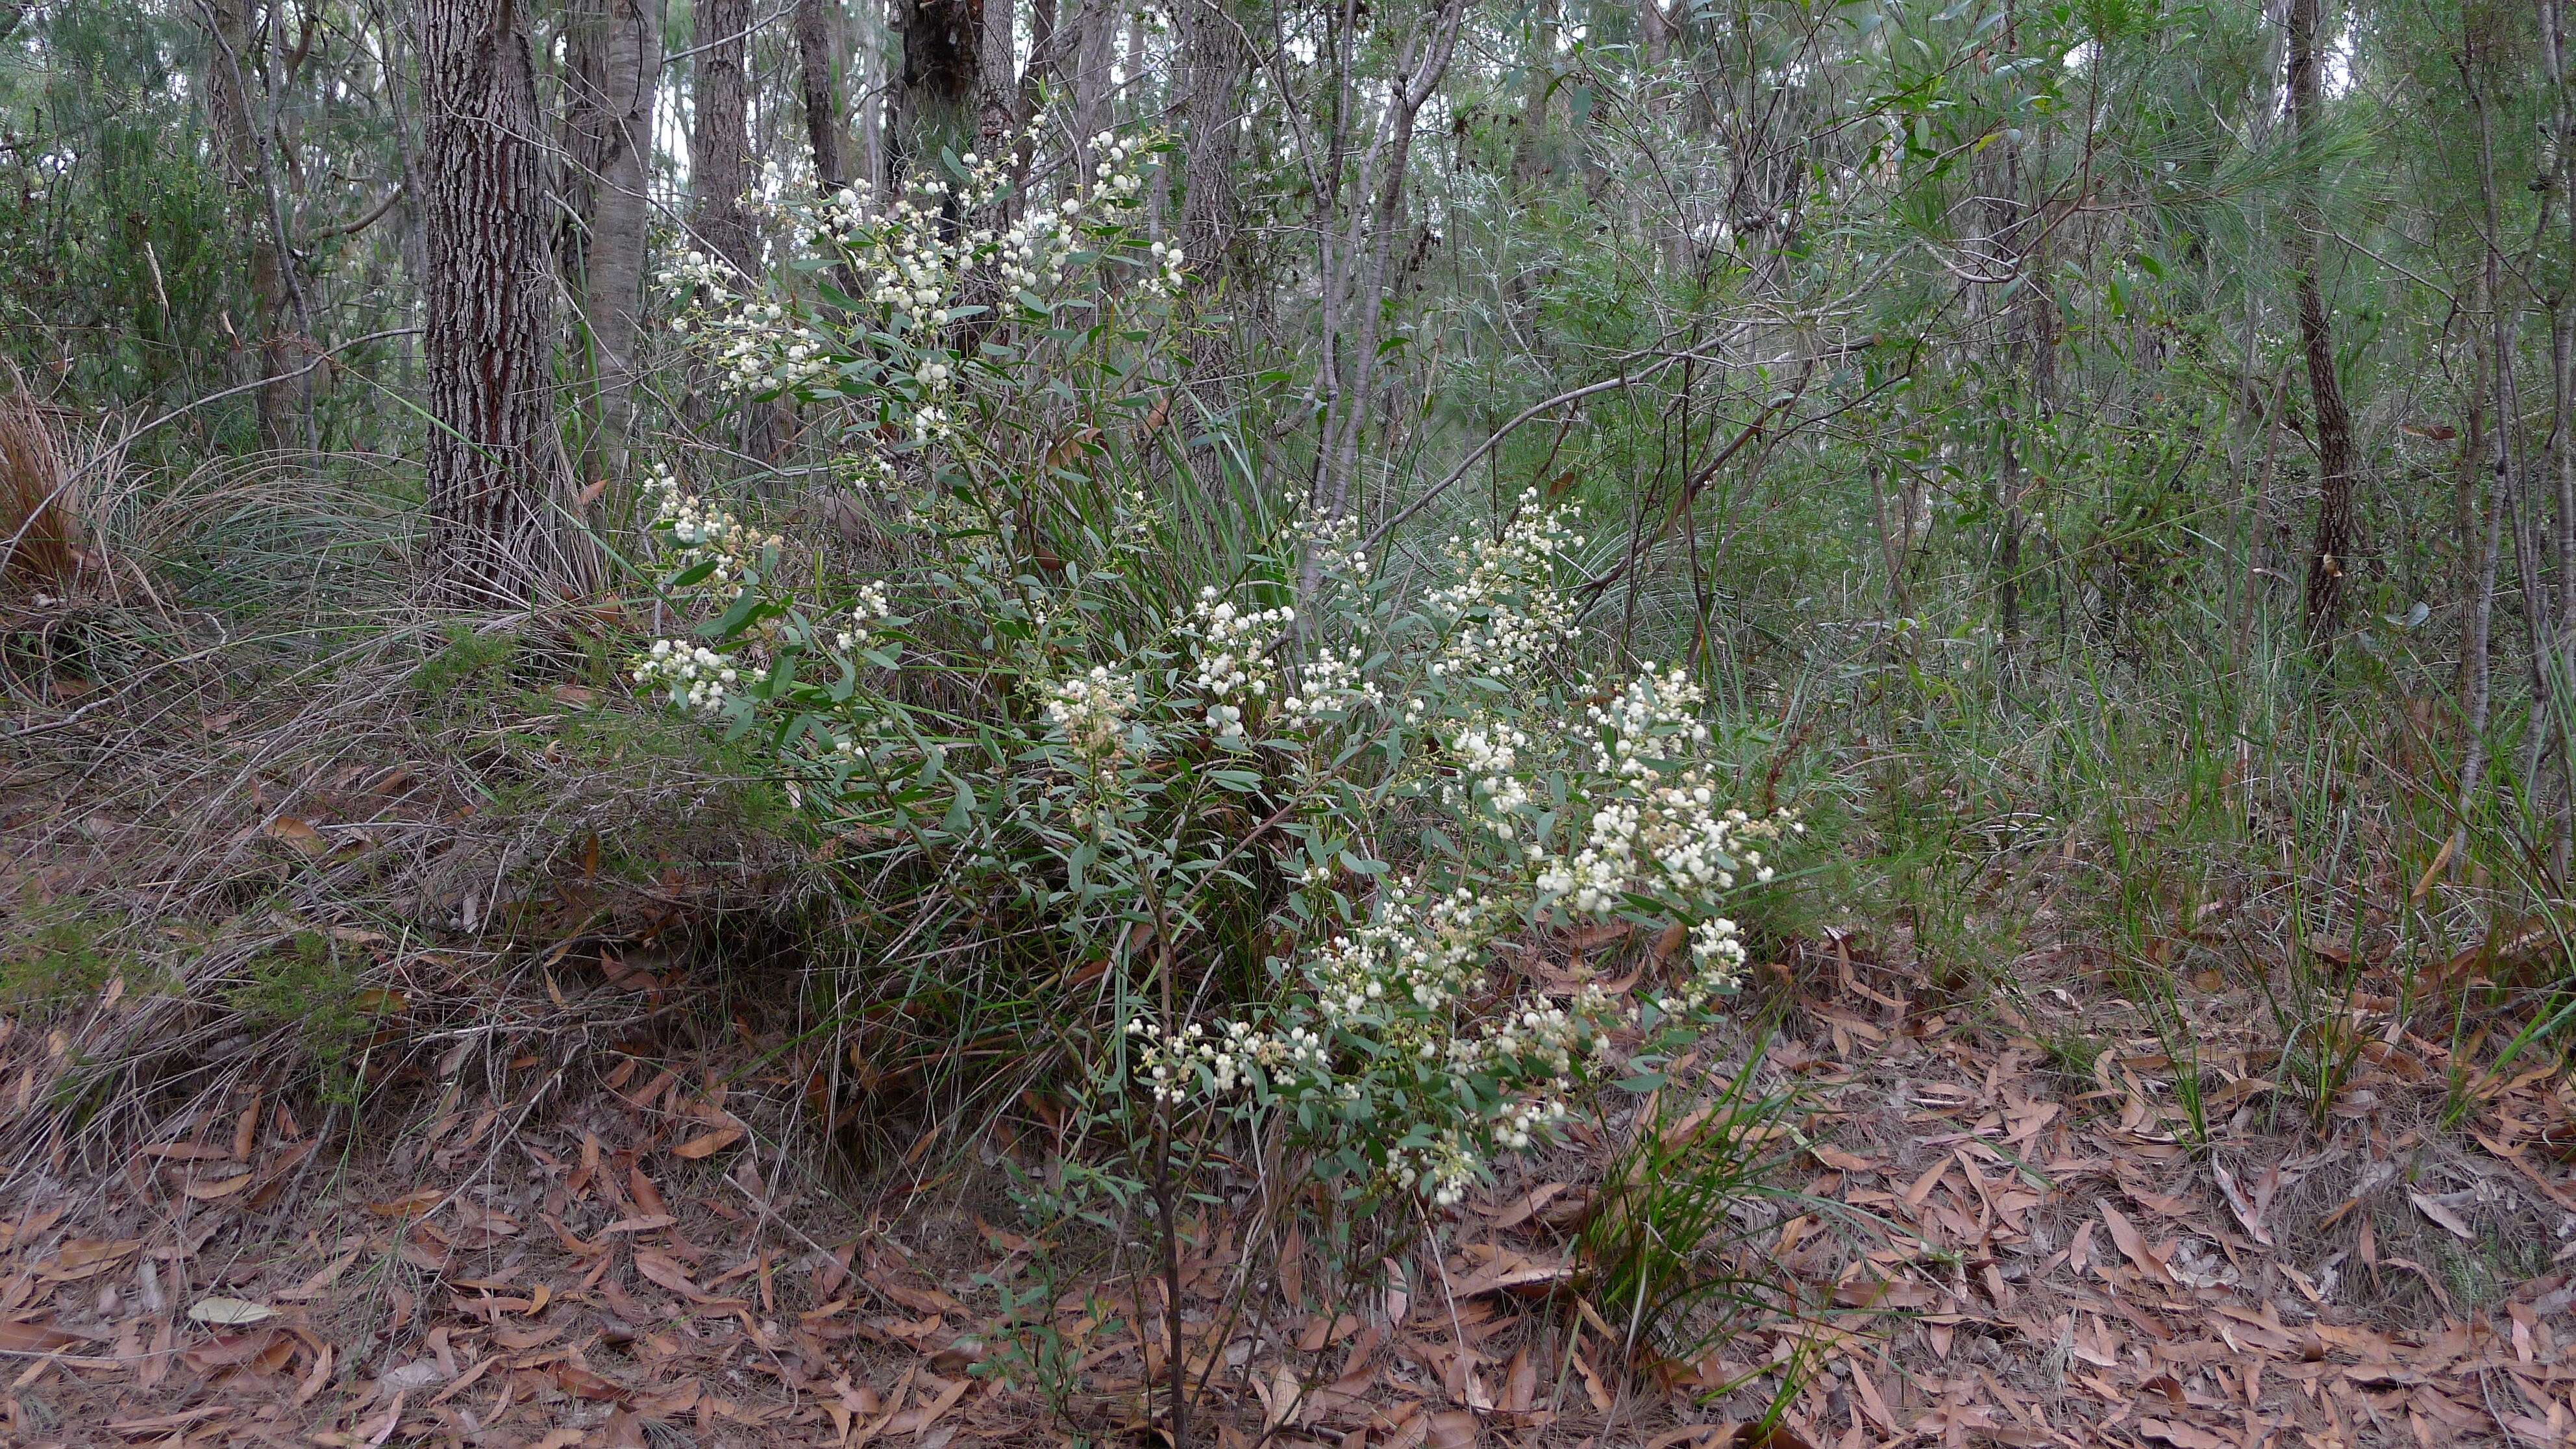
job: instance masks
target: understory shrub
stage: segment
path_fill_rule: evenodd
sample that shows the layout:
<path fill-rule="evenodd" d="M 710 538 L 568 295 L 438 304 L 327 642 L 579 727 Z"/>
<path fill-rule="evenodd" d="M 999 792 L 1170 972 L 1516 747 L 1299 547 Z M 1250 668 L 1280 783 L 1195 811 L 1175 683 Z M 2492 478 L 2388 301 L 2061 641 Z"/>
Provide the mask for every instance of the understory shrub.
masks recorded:
<path fill-rule="evenodd" d="M 748 279 L 695 256 L 669 280 L 692 302 L 680 325 L 746 403 L 789 398 L 837 428 L 835 476 L 863 499 L 869 539 L 858 558 L 767 533 L 676 466 L 652 481 L 668 596 L 702 621 L 636 660 L 633 678 L 739 736 L 760 731 L 802 810 L 833 839 L 876 968 L 935 994 L 942 981 L 1013 1002 L 1057 1089 L 1161 1160 L 1223 1121 L 1267 1123 L 1353 1196 L 1455 1202 L 1494 1161 L 1548 1135 L 1587 1079 L 1652 1072 L 1740 982 L 1746 952 L 1734 902 L 1768 882 L 1802 827 L 1742 809 L 1748 762 L 1686 673 L 1650 667 L 1604 677 L 1572 667 L 1584 603 L 1579 519 L 1527 493 L 1478 530 L 1402 556 L 1264 479 L 1239 437 L 1180 424 L 1184 256 L 1137 236 L 1137 177 L 1157 148 L 1102 135 L 1097 169 L 1068 189 L 1010 192 L 1001 161 L 962 157 L 950 178 L 897 197 L 847 193 L 791 219 L 807 246 L 774 276 Z"/>

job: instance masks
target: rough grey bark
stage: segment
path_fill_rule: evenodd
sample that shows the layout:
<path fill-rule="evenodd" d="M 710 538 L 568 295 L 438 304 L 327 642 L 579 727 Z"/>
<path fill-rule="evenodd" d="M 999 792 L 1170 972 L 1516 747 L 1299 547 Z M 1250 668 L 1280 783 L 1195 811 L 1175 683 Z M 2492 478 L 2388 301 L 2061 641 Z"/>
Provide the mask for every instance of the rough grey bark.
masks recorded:
<path fill-rule="evenodd" d="M 1116 8 L 1107 0 L 1083 0 L 1071 21 L 1065 63 L 1065 82 L 1072 110 L 1072 122 L 1079 154 L 1087 156 L 1091 139 L 1110 124 L 1109 104 Z"/>
<path fill-rule="evenodd" d="M 901 32 L 902 73 L 895 93 L 888 148 L 890 172 L 898 180 L 918 174 L 932 174 L 941 149 L 973 150 L 983 23 L 982 5 L 976 0 L 894 0 L 896 22 Z"/>
<path fill-rule="evenodd" d="M 698 0 L 693 83 L 694 123 L 691 138 L 692 230 L 705 248 L 749 276 L 757 264 L 754 233 L 743 200 L 753 181 L 748 136 L 747 31 L 751 23 L 751 0 Z"/>
<path fill-rule="evenodd" d="M 1030 0 L 1031 46 L 1028 62 L 1022 69 L 1016 112 L 1019 123 L 1024 126 L 1036 115 L 1042 85 L 1051 75 L 1056 62 L 1058 0 Z"/>
<path fill-rule="evenodd" d="M 754 287 L 764 265 L 757 234 L 744 200 L 754 181 L 749 138 L 748 32 L 753 22 L 751 0 L 699 0 L 693 85 L 694 123 L 691 140 L 692 188 L 691 230 L 703 247 L 732 266 L 743 288 Z M 774 461 L 785 431 L 778 406 L 753 401 L 740 407 L 734 443 L 743 456 L 764 464 Z"/>
<path fill-rule="evenodd" d="M 563 486 L 550 400 L 554 281 L 547 249 L 549 167 L 537 110 L 524 13 L 514 0 L 418 0 L 412 16 L 420 58 L 426 283 L 422 300 L 428 409 L 435 422 L 428 445 L 426 566 L 437 598 L 461 606 L 523 608 L 550 588 L 582 582 L 557 520 Z"/>
<path fill-rule="evenodd" d="M 794 25 L 799 54 L 800 96 L 818 189 L 827 196 L 848 187 L 853 177 L 844 107 L 842 21 L 838 0 L 796 0 Z"/>
<path fill-rule="evenodd" d="M 850 30 L 848 99 L 851 106 L 851 125 L 855 136 L 854 181 L 863 181 L 873 190 L 882 190 L 893 176 L 891 139 L 897 102 L 888 73 L 890 47 L 900 39 L 895 12 L 902 0 L 861 0 L 856 9 L 844 12 Z"/>
<path fill-rule="evenodd" d="M 269 380 L 255 394 L 258 425 L 264 447 L 283 449 L 303 439 L 302 385 L 285 377 L 294 367 L 290 297 L 275 226 L 274 208 L 260 125 L 251 100 L 248 79 L 257 72 L 266 40 L 252 31 L 248 0 L 210 0 L 209 13 L 213 42 L 208 51 L 208 100 L 228 186 L 240 216 L 247 245 L 248 283 L 257 308 L 255 376 Z"/>
<path fill-rule="evenodd" d="M 2292 183 L 2290 240 L 2300 330 L 2315 418 L 2320 474 L 2319 508 L 2306 579 L 2307 624 L 2312 643 L 2330 640 L 2340 608 L 2353 534 L 2353 498 L 2358 470 L 2351 423 L 2335 365 L 2331 325 L 2322 297 L 2319 252 L 2321 178 L 2314 158 L 2323 126 L 2322 84 L 2318 51 L 2321 0 L 2291 0 L 2288 15 L 2288 78 L 2294 136 L 2305 157 Z"/>
<path fill-rule="evenodd" d="M 580 300 L 587 342 L 589 439 L 582 469 L 586 477 L 623 478 L 633 426 L 649 201 L 647 190 L 653 143 L 653 119 L 662 52 L 663 0 L 593 0 L 579 16 L 572 47 L 565 143 L 563 263 L 570 293 Z"/>
<path fill-rule="evenodd" d="M 978 40 L 975 96 L 976 112 L 976 150 L 986 155 L 998 155 L 1011 144 L 1017 129 L 1018 96 L 1016 14 L 1015 0 L 975 0 L 982 29 Z"/>

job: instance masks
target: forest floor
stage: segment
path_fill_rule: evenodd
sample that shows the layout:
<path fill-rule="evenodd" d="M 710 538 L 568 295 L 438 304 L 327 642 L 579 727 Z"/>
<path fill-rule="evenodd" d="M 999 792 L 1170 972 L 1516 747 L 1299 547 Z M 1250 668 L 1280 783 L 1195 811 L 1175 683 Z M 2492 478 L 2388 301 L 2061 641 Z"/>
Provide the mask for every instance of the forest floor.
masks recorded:
<path fill-rule="evenodd" d="M 1609 1155 L 1594 1133 L 1445 1215 L 1397 1287 L 1335 1305 L 1301 1247 L 1245 1255 L 1248 1216 L 1220 1206 L 1185 1226 L 1181 1302 L 1197 1444 L 1641 1446 L 1946 1444 L 2236 1446 L 2575 1443 L 2576 1101 L 2542 1064 L 2450 1094 L 2445 1050 L 2390 1026 L 2393 1001 L 2358 998 L 2359 1068 L 2320 1125 L 2253 1076 L 2266 1012 L 2243 992 L 2191 998 L 2210 1141 L 2191 1144 L 2157 1037 L 2126 1033 L 2080 948 L 2055 946 L 2016 964 L 2023 1008 L 1924 998 L 1918 975 L 1830 935 L 1773 967 L 1771 1065 L 1800 1089 L 1783 1169 L 1806 1196 L 1763 1241 L 1813 1309 L 1753 1319 L 1698 1362 L 1618 1361 L 1619 1332 L 1572 1289 L 1571 1238 Z M 1038 1247 L 1006 1230 L 1000 1197 L 954 1175 L 874 1199 L 800 1175 L 748 1128 L 800 1089 L 753 1021 L 715 1039 L 656 1027 L 694 983 L 593 946 L 551 962 L 542 989 L 558 1006 L 631 1023 L 585 1074 L 540 1049 L 461 1066 L 478 1037 L 459 1035 L 416 1119 L 353 1154 L 250 1085 L 167 1140 L 123 1144 L 117 1170 L 17 1194 L 0 1229 L 0 1423 L 13 1444 L 888 1445 L 1165 1443 L 1161 1277 L 1056 1283 L 1050 1334 L 995 1321 L 991 1284 L 1027 1283 Z M 0 1024 L 0 1110 L 29 1112 L 83 1027 Z M 1029 1343 L 1054 1345 L 1004 1386 L 993 1372 Z M 1785 1374 L 1801 1382 L 1768 1426 L 1754 1427 Z"/>

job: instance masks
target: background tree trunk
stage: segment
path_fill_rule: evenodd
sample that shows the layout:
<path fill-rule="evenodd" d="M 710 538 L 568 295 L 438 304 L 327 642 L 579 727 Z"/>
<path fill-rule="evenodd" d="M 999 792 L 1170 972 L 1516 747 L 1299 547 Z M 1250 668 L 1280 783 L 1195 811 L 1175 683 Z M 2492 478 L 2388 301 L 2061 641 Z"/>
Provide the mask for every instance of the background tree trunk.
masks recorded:
<path fill-rule="evenodd" d="M 1384 168 L 1374 196 L 1359 203 L 1369 206 L 1365 256 L 1354 257 L 1359 269 L 1351 282 L 1347 313 L 1353 324 L 1327 413 L 1316 496 L 1325 519 L 1338 520 L 1350 512 L 1361 439 L 1376 401 L 1379 341 L 1391 259 L 1403 213 L 1414 130 L 1420 112 L 1447 73 L 1464 16 L 1464 0 L 1449 0 L 1428 19 L 1425 31 L 1406 47 L 1402 60 L 1411 63 L 1391 79 L 1382 120 Z"/>
<path fill-rule="evenodd" d="M 986 155 L 1001 155 L 1013 141 L 1018 105 L 1016 6 L 1013 0 L 974 0 L 982 29 L 978 41 L 976 91 L 976 151 Z"/>
<path fill-rule="evenodd" d="M 795 30 L 800 62 L 800 93 L 818 188 L 827 197 L 848 187 L 853 177 L 844 111 L 842 17 L 838 0 L 796 0 Z"/>
<path fill-rule="evenodd" d="M 698 0 L 693 83 L 694 123 L 691 138 L 692 229 L 702 244 L 746 276 L 755 275 L 758 258 L 751 223 L 742 201 L 753 180 L 749 154 L 746 56 L 751 0 Z"/>
<path fill-rule="evenodd" d="M 657 80 L 662 60 L 663 0 L 596 0 L 575 33 L 566 134 L 564 265 L 571 294 L 581 299 L 588 341 L 589 435 L 583 466 L 584 477 L 623 478 L 633 425 L 635 375 L 644 301 L 642 291 Z"/>
<path fill-rule="evenodd" d="M 1211 286 L 1242 271 L 1234 254 L 1241 213 L 1236 183 L 1239 132 L 1236 110 L 1249 59 L 1229 0 L 1183 0 L 1179 13 L 1181 103 L 1184 121 L 1183 195 L 1180 240 L 1203 281 Z"/>
<path fill-rule="evenodd" d="M 1118 12 L 1108 0 L 1083 0 L 1074 17 L 1066 55 L 1069 72 L 1066 77 L 1077 155 L 1088 156 L 1092 138 L 1110 124 L 1109 102 L 1111 59 Z"/>
<path fill-rule="evenodd" d="M 2319 508 L 2306 581 L 2307 626 L 2313 642 L 2329 641 L 2335 627 L 2352 544 L 2353 498 L 2357 468 L 2351 421 L 2337 376 L 2331 328 L 2319 280 L 2320 176 L 2314 152 L 2322 127 L 2322 85 L 2317 51 L 2321 0 L 2291 0 L 2288 15 L 2288 75 L 2294 136 L 2303 158 L 2292 183 L 2290 237 L 2299 323 L 2315 417 L 2320 470 Z"/>
<path fill-rule="evenodd" d="M 1666 10 L 1662 0 L 1638 0 L 1637 19 L 1642 58 L 1648 66 L 1660 66 L 1669 59 L 1673 43 L 1680 29 L 1681 20 Z"/>
<path fill-rule="evenodd" d="M 258 123 L 249 91 L 250 77 L 260 72 L 259 58 L 266 48 L 264 34 L 253 35 L 248 0 L 210 0 L 212 43 L 208 51 L 208 102 L 223 161 L 223 169 L 241 218 L 247 248 L 248 283 L 257 308 L 256 376 L 270 380 L 256 392 L 258 426 L 263 446 L 279 450 L 303 441 L 299 385 L 283 379 L 294 368 L 286 277 L 273 224 L 272 201 Z"/>
<path fill-rule="evenodd" d="M 897 21 L 901 30 L 902 71 L 889 128 L 889 169 L 893 180 L 933 174 L 941 149 L 973 150 L 983 18 L 978 0 L 895 0 Z"/>
<path fill-rule="evenodd" d="M 420 0 L 413 14 L 422 70 L 424 218 L 427 258 L 422 312 L 429 412 L 437 424 L 428 442 L 427 499 L 430 527 L 426 560 L 437 597 L 459 606 L 524 607 L 548 586 L 580 583 L 554 515 L 562 486 L 550 402 L 549 353 L 554 343 L 553 278 L 547 254 L 547 173 L 523 13 L 514 0 Z"/>
<path fill-rule="evenodd" d="M 751 0 L 699 0 L 693 92 L 695 115 L 691 142 L 692 230 L 706 250 L 730 264 L 746 289 L 757 290 L 765 259 L 744 198 L 754 184 L 748 129 L 747 33 L 753 22 Z M 785 432 L 781 410 L 771 403 L 747 402 L 738 410 L 735 444 L 742 456 L 764 466 L 775 461 Z"/>
<path fill-rule="evenodd" d="M 1530 23 L 1531 48 L 1525 63 L 1521 100 L 1512 157 L 1512 175 L 1517 195 L 1528 199 L 1552 176 L 1551 116 L 1561 28 L 1561 0 L 1539 0 Z"/>

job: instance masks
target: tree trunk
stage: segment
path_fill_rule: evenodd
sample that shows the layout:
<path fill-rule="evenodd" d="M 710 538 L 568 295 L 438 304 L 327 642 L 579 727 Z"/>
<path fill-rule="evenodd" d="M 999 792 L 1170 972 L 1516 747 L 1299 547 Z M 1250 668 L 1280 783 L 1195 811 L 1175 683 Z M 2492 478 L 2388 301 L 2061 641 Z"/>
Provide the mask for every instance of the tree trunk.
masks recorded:
<path fill-rule="evenodd" d="M 1648 67 L 1659 67 L 1669 59 L 1673 42 L 1680 30 L 1680 19 L 1666 10 L 1663 0 L 1638 0 L 1637 13 L 1641 58 Z"/>
<path fill-rule="evenodd" d="M 751 0 L 698 0 L 693 96 L 695 113 L 691 139 L 692 229 L 709 252 L 724 259 L 745 277 L 756 275 L 758 260 L 750 217 L 742 202 L 752 183 L 748 136 L 747 31 L 751 23 Z"/>
<path fill-rule="evenodd" d="M 691 230 L 709 253 L 723 259 L 739 277 L 741 290 L 756 291 L 765 265 L 745 197 L 754 182 L 748 131 L 747 33 L 753 22 L 751 0 L 699 0 L 693 92 L 695 114 L 691 142 L 692 192 Z M 738 411 L 735 443 L 742 456 L 764 466 L 775 462 L 785 431 L 778 406 L 763 402 L 745 402 Z"/>
<path fill-rule="evenodd" d="M 1083 0 L 1073 19 L 1066 56 L 1069 73 L 1066 78 L 1077 154 L 1087 166 L 1093 138 L 1111 124 L 1109 106 L 1113 48 L 1118 10 L 1109 0 Z"/>
<path fill-rule="evenodd" d="M 2010 315 L 1996 319 L 2004 335 L 2010 375 L 2020 384 L 2021 396 L 1997 414 L 2002 435 L 1996 489 L 2002 530 L 1998 545 L 1998 627 L 2003 663 L 2012 666 L 2023 633 L 2022 562 L 2027 494 L 2030 490 L 2029 441 L 2021 432 L 2026 425 L 2044 421 L 2050 408 L 2054 381 L 2054 303 L 2048 289 L 2045 257 L 2028 192 L 2037 188 L 2025 175 L 2023 143 L 2008 129 L 1996 144 L 1996 175 L 1988 207 L 1987 265 L 1993 273 L 2019 279 L 2018 296 Z M 2007 58 L 2018 56 L 2017 11 L 2008 4 L 2001 41 Z"/>
<path fill-rule="evenodd" d="M 2322 224 L 2319 193 L 2322 183 L 2315 157 L 2323 123 L 2320 66 L 2317 51 L 2321 0 L 2291 0 L 2288 15 L 2288 76 L 2294 137 L 2303 157 L 2292 186 L 2290 236 L 2300 330 L 2315 416 L 2320 469 L 2319 509 L 2306 582 L 2308 629 L 2312 643 L 2330 642 L 2339 612 L 2352 538 L 2356 462 L 2351 421 L 2336 372 L 2330 321 L 2321 292 L 2318 231 Z"/>
<path fill-rule="evenodd" d="M 851 185 L 852 169 L 843 113 L 843 54 L 841 17 L 838 0 L 796 0 L 795 29 L 800 59 L 801 100 L 818 188 L 825 196 L 834 195 Z"/>
<path fill-rule="evenodd" d="M 2570 109 L 2565 0 L 2539 0 L 2539 28 L 2545 72 L 2550 91 L 2551 169 L 2546 181 L 2555 203 L 2565 211 L 2566 246 L 2553 273 L 2554 289 L 2549 301 L 2551 348 L 2551 426 L 2547 446 L 2548 473 L 2555 486 L 2559 611 L 2554 623 L 2556 664 L 2564 681 L 2576 681 L 2576 297 L 2570 294 L 2576 287 L 2576 240 L 2576 109 Z M 2563 728 L 2558 742 L 2559 790 L 2550 860 L 2553 878 L 2565 882 L 2576 859 L 2576 769 Z"/>
<path fill-rule="evenodd" d="M 562 488 L 549 394 L 554 282 L 548 258 L 547 170 L 523 13 L 514 0 L 419 0 L 413 14 L 421 60 L 426 281 L 422 305 L 429 410 L 434 421 L 427 458 L 428 568 L 436 597 L 459 606 L 524 608 L 549 586 L 581 583 L 555 518 Z"/>
<path fill-rule="evenodd" d="M 902 69 L 889 136 L 889 166 L 896 181 L 940 175 L 936 161 L 943 149 L 973 150 L 983 19 L 979 0 L 895 0 L 895 13 L 902 32 Z"/>
<path fill-rule="evenodd" d="M 2470 587 L 2462 650 L 2463 753 L 2451 845 L 2455 871 L 2465 861 L 2468 833 L 2483 786 L 2492 695 L 2492 630 L 2505 495 L 2501 486 L 2510 466 L 2504 429 L 2499 427 L 2485 450 L 2484 402 L 2487 366 L 2473 368 L 2463 455 L 2462 547 L 2467 554 Z M 2487 490 L 2482 526 L 2477 522 L 2475 474 L 2482 465 L 2497 482 Z M 2478 296 L 2483 309 L 2493 309 L 2489 276 L 2481 273 Z"/>
<path fill-rule="evenodd" d="M 276 233 L 260 126 L 253 111 L 248 82 L 260 69 L 257 61 L 266 39 L 252 36 L 248 0 L 211 0 L 213 41 L 208 53 L 208 104 L 220 145 L 225 176 L 241 218 L 247 246 L 250 291 L 257 306 L 257 376 L 270 380 L 256 390 L 257 419 L 263 447 L 280 450 L 302 441 L 300 388 L 284 376 L 293 369 L 287 282 Z"/>
<path fill-rule="evenodd" d="M 1551 141 L 1549 121 L 1558 56 L 1561 9 L 1560 0 L 1539 0 L 1531 22 L 1531 51 L 1526 61 L 1517 129 L 1513 144 L 1512 175 L 1517 193 L 1528 199 L 1551 174 Z M 1653 10 L 1652 0 L 1647 0 L 1646 9 Z"/>
<path fill-rule="evenodd" d="M 899 0 L 863 0 L 856 10 L 843 10 L 844 18 L 852 24 L 848 94 L 857 151 L 854 161 L 854 182 L 864 182 L 871 191 L 882 191 L 896 175 L 892 152 L 898 102 L 889 73 L 889 48 L 899 40 Z"/>
<path fill-rule="evenodd" d="M 1362 199 L 1370 214 L 1354 218 L 1346 241 L 1367 240 L 1366 257 L 1347 256 L 1361 267 L 1352 278 L 1345 314 L 1354 320 L 1346 348 L 1337 336 L 1326 337 L 1327 356 L 1342 358 L 1331 370 L 1321 469 L 1314 498 L 1326 520 L 1341 520 L 1350 511 L 1360 443 L 1376 395 L 1379 343 L 1392 251 L 1401 228 L 1411 148 L 1418 114 L 1447 74 L 1464 14 L 1465 0 L 1445 0 L 1421 35 L 1401 52 L 1373 153 L 1383 156 L 1383 171 L 1374 197 Z"/>
<path fill-rule="evenodd" d="M 1235 177 L 1240 131 L 1235 110 L 1249 59 L 1229 0 L 1183 0 L 1180 11 L 1181 104 L 1184 120 L 1183 195 L 1181 214 L 1181 242 L 1206 285 L 1240 272 L 1234 253 L 1241 212 Z"/>
<path fill-rule="evenodd" d="M 974 0 L 981 26 L 977 56 L 976 91 L 976 151 L 987 156 L 1000 156 L 1013 143 L 1018 102 L 1016 11 L 1014 0 Z"/>
<path fill-rule="evenodd" d="M 590 433 L 582 464 L 585 477 L 623 478 L 632 429 L 649 202 L 647 191 L 653 147 L 653 116 L 662 52 L 663 0 L 595 0 L 576 31 L 566 132 L 564 263 L 570 293 L 581 301 L 588 344 Z"/>
<path fill-rule="evenodd" d="M 2493 119 L 2488 84 L 2492 77 L 2492 55 L 2471 35 L 2464 45 L 2458 62 L 2475 121 L 2483 220 L 2483 266 L 2481 282 L 2490 331 L 2494 438 L 2490 448 L 2494 477 L 2489 506 L 2509 513 L 2528 643 L 2530 710 L 2518 780 L 2535 797 L 2545 789 L 2539 773 L 2544 746 L 2553 732 L 2551 707 L 2548 585 L 2542 571 L 2542 532 L 2530 506 L 2531 482 L 2518 454 L 2519 386 L 2514 365 L 2515 343 L 2521 330 L 2519 301 L 2509 307 L 2505 298 L 2501 207 L 2493 153 Z"/>

